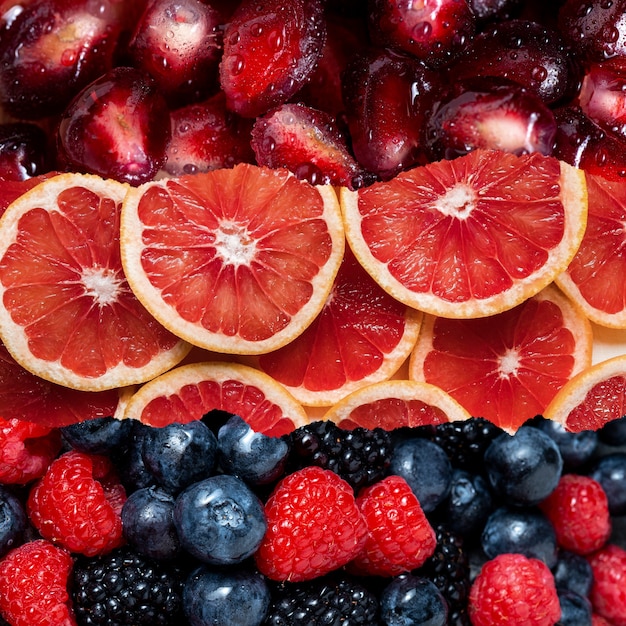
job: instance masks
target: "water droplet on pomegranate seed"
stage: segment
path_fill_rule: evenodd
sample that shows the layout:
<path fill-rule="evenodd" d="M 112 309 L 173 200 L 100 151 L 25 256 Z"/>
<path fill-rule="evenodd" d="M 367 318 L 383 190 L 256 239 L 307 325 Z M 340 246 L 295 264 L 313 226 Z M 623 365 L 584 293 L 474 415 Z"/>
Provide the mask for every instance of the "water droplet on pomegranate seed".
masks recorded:
<path fill-rule="evenodd" d="M 262 24 L 258 23 L 254 23 L 256 24 L 252 24 L 250 28 L 250 32 L 253 37 L 258 37 L 262 35 L 263 33 L 263 28 Z"/>
<path fill-rule="evenodd" d="M 432 32 L 432 26 L 429 22 L 423 21 L 417 23 L 414 27 L 412 33 L 415 40 L 425 39 L 429 37 Z"/>
<path fill-rule="evenodd" d="M 283 32 L 276 30 L 272 30 L 269 34 L 267 38 L 268 45 L 270 49 L 276 52 L 282 49 L 283 45 Z"/>

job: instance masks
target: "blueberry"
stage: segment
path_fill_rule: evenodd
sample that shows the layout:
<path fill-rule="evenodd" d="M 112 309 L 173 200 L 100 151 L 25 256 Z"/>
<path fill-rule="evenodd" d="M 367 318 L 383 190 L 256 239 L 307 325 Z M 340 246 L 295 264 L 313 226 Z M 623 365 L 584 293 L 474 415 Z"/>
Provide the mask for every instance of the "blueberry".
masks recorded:
<path fill-rule="evenodd" d="M 230 624 L 240 626 L 260 626 L 266 617 L 271 599 L 269 589 L 263 576 L 257 572 L 239 571 L 232 572 L 222 571 L 213 571 L 203 564 L 194 570 L 186 580 L 183 591 L 183 608 L 190 626 L 224 626 Z"/>
<path fill-rule="evenodd" d="M 590 470 L 589 476 L 598 482 L 604 490 L 607 496 L 610 514 L 614 516 L 620 516 L 626 514 L 626 453 L 622 452 L 612 453 L 599 459 Z"/>
<path fill-rule="evenodd" d="M 131 493 L 123 506 L 121 513 L 124 537 L 130 546 L 145 556 L 158 560 L 172 559 L 178 555 L 181 549 L 173 518 L 173 513 L 175 501 L 174 497 L 159 487 L 147 487 Z"/>
<path fill-rule="evenodd" d="M 117 450 L 126 443 L 133 426 L 132 420 L 121 420 L 110 417 L 101 417 L 62 427 L 61 432 L 67 444 L 74 449 L 85 453 L 107 455 Z"/>
<path fill-rule="evenodd" d="M 593 582 L 593 573 L 591 565 L 585 557 L 569 551 L 560 550 L 557 558 L 557 562 L 553 569 L 553 573 L 556 587 L 560 589 L 568 590 L 583 596 L 589 596 Z"/>
<path fill-rule="evenodd" d="M 619 446 L 626 445 L 626 416 L 621 417 L 611 421 L 604 425 L 598 432 L 598 436 L 601 442 L 611 446 Z"/>
<path fill-rule="evenodd" d="M 431 512 L 449 496 L 452 478 L 452 468 L 448 457 L 440 446 L 426 439 L 418 438 L 409 438 L 396 444 L 392 454 L 389 473 L 403 477 L 407 482 L 418 499 L 423 510 L 427 513 Z"/>
<path fill-rule="evenodd" d="M 481 544 L 484 552 L 490 558 L 506 553 L 519 553 L 531 558 L 536 558 L 541 560 L 550 568 L 556 565 L 557 559 L 557 545 L 555 532 L 551 523 L 539 510 L 531 509 L 509 509 L 505 507 L 500 507 L 491 514 L 485 524 L 481 537 Z"/>
<path fill-rule="evenodd" d="M 553 439 L 559 448 L 563 460 L 564 466 L 568 469 L 575 469 L 581 467 L 591 459 L 597 448 L 598 444 L 598 434 L 594 431 L 588 430 L 575 433 L 567 431 L 563 425 L 555 421 L 543 418 L 537 420 L 534 425 Z"/>
<path fill-rule="evenodd" d="M 119 462 L 119 466 L 120 480 L 128 492 L 155 485 L 155 479 L 151 472 L 146 468 L 143 458 L 143 449 L 144 443 L 148 435 L 153 428 L 135 420 L 128 420 L 132 425 L 126 449 Z"/>
<path fill-rule="evenodd" d="M 266 522 L 262 503 L 244 482 L 235 477 L 227 475 L 216 475 L 191 485 L 177 497 L 174 510 L 174 522 L 183 548 L 203 562 L 220 565 L 236 564 L 251 556 L 257 549 L 266 531 Z"/>
<path fill-rule="evenodd" d="M 465 536 L 469 536 L 481 530 L 492 509 L 493 500 L 487 484 L 482 476 L 472 474 L 464 470 L 453 469 L 450 494 L 445 504 L 446 526 L 454 532 Z"/>
<path fill-rule="evenodd" d="M 27 517 L 23 507 L 19 499 L 6 488 L 0 486 L 0 557 L 4 556 L 11 549 L 20 545 L 24 533 L 27 527 Z"/>
<path fill-rule="evenodd" d="M 154 428 L 149 431 L 144 441 L 142 450 L 143 460 L 147 469 L 153 474 L 158 485 L 175 494 L 190 485 L 211 475 L 216 465 L 217 455 L 217 439 L 208 426 L 201 421 L 196 420 L 185 424 L 173 423 L 161 428 Z"/>
<path fill-rule="evenodd" d="M 442 594 L 434 583 L 427 579 L 408 574 L 399 576 L 386 586 L 382 592 L 380 602 L 381 616 L 386 626 L 412 626 L 418 624 L 426 626 L 446 626 L 448 616 L 448 605 Z"/>
<path fill-rule="evenodd" d="M 561 617 L 556 626 L 589 626 L 592 622 L 592 607 L 590 602 L 587 598 L 568 590 L 557 590 L 561 611 Z"/>
<path fill-rule="evenodd" d="M 488 480 L 493 490 L 509 504 L 521 506 L 530 506 L 538 504 L 556 488 L 562 472 L 563 462 L 559 448 L 552 438 L 540 430 L 531 426 L 523 426 L 514 435 L 502 434 L 492 441 L 485 454 L 485 464 Z"/>
<path fill-rule="evenodd" d="M 241 417 L 235 415 L 218 430 L 218 454 L 219 464 L 226 473 L 236 475 L 250 484 L 257 485 L 267 484 L 276 480 L 283 474 L 289 451 L 289 445 L 285 439 L 267 436 L 253 430 Z"/>

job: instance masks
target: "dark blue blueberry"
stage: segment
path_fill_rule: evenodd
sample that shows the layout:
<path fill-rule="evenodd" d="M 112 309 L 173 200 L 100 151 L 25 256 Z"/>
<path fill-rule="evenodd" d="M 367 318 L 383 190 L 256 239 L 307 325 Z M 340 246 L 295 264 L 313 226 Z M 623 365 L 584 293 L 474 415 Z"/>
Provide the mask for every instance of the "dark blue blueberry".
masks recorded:
<path fill-rule="evenodd" d="M 446 626 L 448 616 L 448 606 L 443 596 L 435 584 L 427 579 L 412 575 L 402 575 L 392 580 L 384 589 L 381 594 L 380 603 L 381 616 L 386 626 L 413 626 L 417 624 L 427 626 Z"/>
<path fill-rule="evenodd" d="M 155 479 L 151 472 L 146 468 L 143 458 L 143 447 L 146 439 L 152 428 L 136 420 L 128 420 L 132 425 L 127 447 L 119 462 L 119 466 L 120 480 L 128 492 L 155 485 Z"/>
<path fill-rule="evenodd" d="M 6 488 L 0 486 L 0 557 L 4 556 L 8 551 L 22 543 L 22 539 L 27 527 L 27 517 L 23 507 L 19 499 Z"/>
<path fill-rule="evenodd" d="M 472 474 L 464 470 L 453 469 L 450 494 L 444 506 L 446 523 L 446 527 L 456 533 L 466 536 L 470 536 L 481 530 L 493 508 L 493 500 L 487 484 L 483 477 L 479 475 Z"/>
<path fill-rule="evenodd" d="M 195 557 L 206 563 L 222 565 L 236 564 L 251 556 L 257 549 L 266 531 L 266 522 L 262 503 L 244 482 L 234 476 L 226 475 L 217 475 L 191 485 L 177 497 L 174 510 L 174 520 L 182 547 Z"/>
<path fill-rule="evenodd" d="M 76 450 L 87 453 L 106 455 L 119 451 L 120 447 L 125 446 L 133 426 L 132 420 L 121 420 L 110 417 L 104 417 L 85 421 L 61 428 L 62 435 L 69 446 Z"/>
<path fill-rule="evenodd" d="M 557 559 L 557 545 L 555 532 L 551 522 L 537 509 L 509 509 L 501 506 L 491 514 L 485 524 L 481 537 L 481 545 L 486 555 L 490 558 L 506 553 L 519 553 L 531 558 L 536 558 L 541 560 L 550 568 L 556 565 Z"/>
<path fill-rule="evenodd" d="M 592 607 L 590 601 L 585 597 L 568 590 L 557 590 L 561 611 L 561 617 L 556 626 L 590 626 L 592 622 Z"/>
<path fill-rule="evenodd" d="M 598 444 L 598 436 L 596 432 L 589 430 L 576 433 L 567 431 L 563 425 L 555 421 L 543 418 L 540 418 L 533 424 L 538 428 L 551 437 L 559 447 L 565 468 L 570 469 L 575 469 L 581 467 L 591 459 L 597 448 Z"/>
<path fill-rule="evenodd" d="M 389 473 L 403 477 L 409 485 L 418 499 L 423 510 L 427 513 L 431 512 L 449 496 L 452 478 L 452 468 L 448 457 L 441 447 L 427 439 L 417 438 L 409 438 L 396 444 L 392 453 Z"/>
<path fill-rule="evenodd" d="M 264 577 L 257 572 L 239 571 L 232 572 L 214 571 L 203 565 L 193 571 L 185 583 L 183 590 L 183 610 L 191 626 L 225 626 L 229 625 L 246 626 L 260 626 L 264 621 L 268 611 L 271 599 L 270 592 Z"/>
<path fill-rule="evenodd" d="M 589 562 L 585 557 L 569 551 L 561 550 L 558 553 L 557 562 L 553 570 L 556 588 L 561 589 L 568 590 L 583 596 L 589 596 L 593 582 L 593 573 L 592 568 Z"/>
<path fill-rule="evenodd" d="M 283 474 L 289 451 L 289 445 L 285 439 L 269 436 L 256 432 L 240 417 L 235 415 L 224 425 L 218 430 L 218 456 L 219 464 L 226 473 L 236 475 L 250 484 L 259 485 L 267 484 L 276 480 Z"/>
<path fill-rule="evenodd" d="M 619 446 L 626 445 L 626 415 L 605 424 L 598 432 L 598 436 L 601 442 L 611 446 Z"/>
<path fill-rule="evenodd" d="M 201 421 L 197 420 L 185 424 L 173 423 L 161 428 L 154 428 L 149 431 L 144 441 L 142 452 L 144 464 L 153 475 L 158 485 L 175 494 L 190 485 L 211 475 L 216 465 L 217 457 L 217 439 L 208 426 Z"/>
<path fill-rule="evenodd" d="M 589 476 L 601 484 L 606 494 L 611 515 L 618 516 L 626 514 L 626 453 L 622 452 L 617 452 L 603 457 L 598 460 L 591 469 Z"/>
<path fill-rule="evenodd" d="M 492 441 L 485 454 L 485 468 L 489 482 L 493 490 L 509 504 L 517 506 L 530 506 L 538 504 L 556 488 L 562 472 L 563 462 L 559 448 L 552 438 L 537 428 L 523 425 L 514 435 L 502 434 Z"/>
<path fill-rule="evenodd" d="M 130 546 L 145 556 L 158 560 L 168 560 L 178 556 L 181 550 L 179 541 L 173 518 L 174 502 L 174 497 L 159 487 L 148 487 L 136 491 L 130 494 L 123 507 L 121 513 L 124 537 Z"/>

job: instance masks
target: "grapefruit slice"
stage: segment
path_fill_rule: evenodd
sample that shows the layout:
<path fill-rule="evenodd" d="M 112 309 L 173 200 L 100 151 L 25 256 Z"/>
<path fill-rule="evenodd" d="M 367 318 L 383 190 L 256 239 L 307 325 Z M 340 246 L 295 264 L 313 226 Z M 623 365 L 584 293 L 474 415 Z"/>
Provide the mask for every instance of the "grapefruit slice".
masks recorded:
<path fill-rule="evenodd" d="M 621 355 L 598 363 L 581 372 L 565 384 L 554 397 L 545 410 L 544 416 L 563 424 L 568 431 L 575 432 L 586 430 L 598 430 L 607 423 L 626 415 L 626 355 Z"/>
<path fill-rule="evenodd" d="M 119 247 L 119 217 L 127 186 L 112 180 L 104 180 L 93 175 L 63 174 L 41 182 L 10 205 L 0 220 L 0 338 L 12 356 L 22 367 L 46 380 L 72 388 L 90 391 L 112 389 L 146 381 L 178 363 L 191 347 L 165 329 L 148 313 L 131 292 L 123 273 Z"/>
<path fill-rule="evenodd" d="M 593 341 L 590 322 L 556 287 L 550 286 L 515 308 L 487 318 L 457 320 L 433 316 L 425 316 L 420 335 L 409 364 L 409 379 L 436 384 L 458 401 L 471 415 L 488 419 L 509 432 L 513 432 L 527 420 L 543 412 L 556 393 L 570 378 L 590 365 Z"/>
<path fill-rule="evenodd" d="M 579 246 L 585 229 L 587 204 L 584 174 L 571 166 L 537 153 L 521 156 L 495 151 L 476 150 L 458 159 L 433 163 L 401 173 L 392 180 L 355 191 L 340 190 L 347 239 L 356 256 L 373 278 L 394 297 L 410 306 L 434 315 L 453 318 L 483 317 L 512 308 L 538 292 L 566 268 Z"/>
<path fill-rule="evenodd" d="M 124 417 L 135 419 L 152 426 L 161 427 L 175 422 L 184 423 L 201 418 L 211 411 L 216 410 L 237 414 L 258 432 L 278 436 L 288 433 L 309 421 L 303 407 L 280 385 L 268 375 L 253 368 L 240 364 L 220 362 L 190 363 L 175 368 L 140 387 L 127 403 Z"/>
<path fill-rule="evenodd" d="M 32 374 L 20 366 L 0 342 L 0 414 L 5 420 L 18 419 L 50 427 L 60 427 L 100 417 L 120 417 L 125 391 L 116 389 L 97 392 L 79 391 L 49 382 Z"/>
<path fill-rule="evenodd" d="M 390 380 L 372 384 L 354 391 L 327 411 L 322 418 L 334 422 L 344 429 L 363 427 L 370 429 L 378 427 L 389 430 L 401 427 L 414 427 L 467 419 L 471 416 L 462 406 L 440 388 L 426 383 L 402 380 Z"/>
<path fill-rule="evenodd" d="M 303 332 L 321 310 L 329 293 L 343 257 L 345 243 L 339 205 L 332 186 L 315 187 L 297 179 L 286 170 L 273 170 L 242 163 L 233 168 L 147 183 L 130 191 L 125 201 L 122 216 L 122 261 L 129 281 L 136 295 L 163 325 L 182 338 L 205 349 L 234 354 L 258 354 L 281 347 Z"/>
<path fill-rule="evenodd" d="M 625 236 L 626 212 L 626 187 L 622 181 L 612 181 L 586 173 L 589 196 L 587 227 L 579 249 L 565 271 L 556 278 L 557 283 L 564 293 L 574 301 L 593 322 L 605 326 L 615 328 L 626 328 L 626 256 Z"/>
<path fill-rule="evenodd" d="M 409 356 L 416 342 L 422 314 L 396 300 L 379 287 L 347 249 L 332 290 L 321 312 L 300 336 L 279 350 L 262 355 L 258 359 L 258 367 L 283 385 L 305 406 L 330 406 L 353 391 L 366 385 L 388 379 L 396 372 Z"/>

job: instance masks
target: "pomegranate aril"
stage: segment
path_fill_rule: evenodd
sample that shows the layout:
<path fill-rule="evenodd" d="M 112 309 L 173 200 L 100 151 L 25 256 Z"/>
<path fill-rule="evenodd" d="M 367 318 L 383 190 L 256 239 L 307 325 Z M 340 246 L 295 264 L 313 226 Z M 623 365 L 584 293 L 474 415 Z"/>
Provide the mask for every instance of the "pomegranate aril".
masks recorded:
<path fill-rule="evenodd" d="M 118 67 L 98 79 L 77 95 L 64 113 L 59 126 L 58 141 L 59 159 L 66 168 L 76 171 L 92 173 L 137 185 L 152 179 L 164 164 L 166 147 L 170 134 L 169 114 L 165 101 L 152 80 L 134 68 Z"/>
<path fill-rule="evenodd" d="M 550 104 L 568 99 L 577 92 L 580 78 L 580 69 L 572 60 L 571 52 L 567 49 L 558 32 L 541 24 L 526 20 L 513 20 L 502 23 L 494 24 L 476 36 L 455 65 L 450 69 L 451 81 L 488 76 L 504 78 L 518 82 Z"/>
<path fill-rule="evenodd" d="M 129 52 L 133 65 L 144 72 L 150 74 L 171 105 L 178 106 L 201 100 L 216 90 L 218 69 L 222 48 L 222 27 L 226 17 L 211 4 L 196 0 L 185 0 L 174 3 L 169 0 L 156 0 L 151 2 L 141 17 L 129 45 Z"/>
<path fill-rule="evenodd" d="M 250 143 L 253 120 L 243 118 L 226 109 L 224 93 L 219 92 L 207 100 L 179 108 L 171 112 L 171 137 L 167 147 L 164 170 L 173 176 L 202 172 L 225 167 L 231 167 L 241 162 L 254 162 L 254 153 Z"/>
<path fill-rule="evenodd" d="M 115 50 L 122 25 L 112 0 L 105 0 L 95 3 L 90 0 L 42 0 L 28 4 L 19 9 L 14 9 L 10 22 L 5 17 L 5 26 L 0 39 L 0 105 L 13 115 L 21 119 L 39 119 L 60 113 L 76 93 L 101 74 L 112 68 Z"/>
<path fill-rule="evenodd" d="M 475 79 L 459 83 L 455 86 L 452 96 L 438 105 L 426 125 L 426 140 L 432 160 L 457 158 L 476 148 L 502 150 L 520 155 L 536 152 L 546 155 L 551 155 L 557 127 L 552 111 L 535 95 L 516 83 L 494 79 Z"/>
<path fill-rule="evenodd" d="M 0 124 L 0 179 L 16 181 L 21 181 L 44 173 L 49 170 L 47 147 L 47 138 L 45 132 L 37 125 L 24 122 Z"/>
<path fill-rule="evenodd" d="M 341 185 L 355 189 L 373 181 L 373 177 L 360 166 L 349 152 L 346 140 L 329 114 L 300 104 L 286 104 L 257 119 L 252 132 L 252 144 L 258 164 L 274 168 L 285 167 L 294 173 L 297 178 L 306 180 L 313 184 L 324 184 Z"/>
<path fill-rule="evenodd" d="M 450 63 L 474 35 L 476 28 L 476 18 L 467 0 L 439 0 L 435 2 L 406 2 L 406 0 L 372 0 L 369 16 L 370 35 L 374 44 L 390 47 L 410 54 L 435 67 L 441 67 Z"/>
<path fill-rule="evenodd" d="M 373 50 L 355 56 L 344 71 L 343 94 L 347 120 L 354 154 L 358 162 L 366 169 L 386 181 L 401 171 L 426 162 L 426 156 L 423 149 L 422 132 L 435 95 L 442 89 L 439 75 L 414 58 L 388 50 Z"/>
<path fill-rule="evenodd" d="M 276 0 L 261 2 L 257 0 L 243 0 L 225 28 L 223 57 L 220 66 L 220 82 L 230 109 L 246 117 L 255 117 L 290 99 L 309 79 L 321 55 L 326 37 L 322 0 L 296 0 L 286 3 Z"/>

